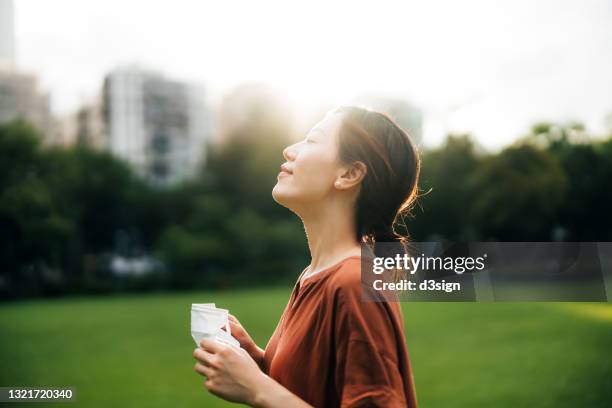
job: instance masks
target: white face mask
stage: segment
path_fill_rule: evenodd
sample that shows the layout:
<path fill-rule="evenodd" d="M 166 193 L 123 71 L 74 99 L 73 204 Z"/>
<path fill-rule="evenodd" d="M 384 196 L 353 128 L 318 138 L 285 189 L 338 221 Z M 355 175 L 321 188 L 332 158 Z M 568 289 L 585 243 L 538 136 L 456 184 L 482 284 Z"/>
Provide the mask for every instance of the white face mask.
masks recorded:
<path fill-rule="evenodd" d="M 202 339 L 211 339 L 234 346 L 239 347 L 239 342 L 231 336 L 229 321 L 228 317 L 229 313 L 228 310 L 217 308 L 214 303 L 207 303 L 205 304 L 192 304 L 191 313 L 191 334 L 198 348 Z M 225 326 L 225 331 L 221 330 Z"/>

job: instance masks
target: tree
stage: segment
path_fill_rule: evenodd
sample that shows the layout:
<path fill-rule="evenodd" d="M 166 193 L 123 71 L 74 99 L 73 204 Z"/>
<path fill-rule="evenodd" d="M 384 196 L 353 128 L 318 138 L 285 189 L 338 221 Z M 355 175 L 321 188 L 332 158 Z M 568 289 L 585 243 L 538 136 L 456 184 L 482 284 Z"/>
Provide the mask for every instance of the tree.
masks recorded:
<path fill-rule="evenodd" d="M 553 227 L 557 222 L 556 218 L 557 210 L 562 203 L 567 186 L 567 180 L 562 168 L 557 160 L 547 152 L 528 145 L 520 145 L 507 148 L 497 155 L 488 157 L 469 182 L 474 195 L 471 201 L 471 214 L 477 228 L 485 239 L 493 239 L 503 241 L 550 241 Z"/>
<path fill-rule="evenodd" d="M 0 232 L 0 256 L 2 260 L 0 271 L 0 292 L 7 296 L 21 296 L 27 294 L 36 294 L 52 291 L 62 283 L 61 269 L 62 245 L 74 231 L 75 227 L 72 221 L 60 214 L 56 207 L 51 193 L 44 181 L 44 172 L 48 165 L 47 159 L 41 150 L 39 134 L 27 122 L 15 121 L 0 126 Z"/>
<path fill-rule="evenodd" d="M 559 209 L 559 223 L 567 232 L 566 239 L 572 241 L 612 241 L 612 212 L 609 207 L 612 202 L 612 190 L 609 186 L 612 179 L 612 138 L 606 142 L 591 144 L 568 145 L 561 149 L 556 149 L 551 152 L 557 157 L 563 168 L 568 180 L 568 188 L 563 199 L 563 204 Z"/>
<path fill-rule="evenodd" d="M 482 158 L 477 154 L 474 143 L 468 135 L 449 135 L 442 147 L 423 154 L 422 159 L 422 169 L 419 186 L 422 193 L 413 212 L 415 219 L 408 219 L 408 232 L 417 240 L 435 239 L 437 235 L 453 240 L 466 240 L 473 236 L 475 232 L 471 224 L 470 211 L 474 198 L 469 181 L 477 170 Z"/>
<path fill-rule="evenodd" d="M 271 198 L 271 191 L 276 182 L 276 177 L 284 160 L 282 154 L 284 148 L 291 143 L 291 129 L 290 114 L 280 98 L 266 87 L 252 85 L 239 88 L 227 97 L 221 109 L 222 123 L 227 123 L 220 131 L 222 135 L 221 143 L 211 147 L 206 171 L 214 181 L 215 188 L 231 199 L 230 204 L 234 208 L 244 205 L 267 217 L 284 218 L 288 215 L 287 211 L 276 204 Z"/>

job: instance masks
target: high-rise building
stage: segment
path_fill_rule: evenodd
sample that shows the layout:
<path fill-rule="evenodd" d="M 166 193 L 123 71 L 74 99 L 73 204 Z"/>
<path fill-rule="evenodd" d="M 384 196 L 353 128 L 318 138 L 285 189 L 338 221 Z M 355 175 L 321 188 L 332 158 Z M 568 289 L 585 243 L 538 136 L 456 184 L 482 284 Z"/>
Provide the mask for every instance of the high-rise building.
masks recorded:
<path fill-rule="evenodd" d="M 15 61 L 15 52 L 14 5 L 12 0 L 0 0 L 0 68 L 13 68 Z"/>
<path fill-rule="evenodd" d="M 101 101 L 96 100 L 91 103 L 81 106 L 74 117 L 75 126 L 74 133 L 74 141 L 80 145 L 96 149 L 106 149 L 108 141 L 106 136 Z"/>
<path fill-rule="evenodd" d="M 170 185 L 193 176 L 203 161 L 208 122 L 203 89 L 199 86 L 167 79 L 160 74 L 132 67 L 116 69 L 105 77 L 103 93 L 104 118 L 107 138 L 107 146 L 112 153 L 128 161 L 140 175 L 153 184 L 161 186 Z"/>
<path fill-rule="evenodd" d="M 51 144 L 55 142 L 56 132 L 55 122 L 51 114 L 49 95 L 39 89 L 38 79 L 35 75 L 19 72 L 16 67 L 15 60 L 14 5 L 12 0 L 0 0 L 0 124 L 17 119 L 23 119 L 34 125 L 44 136 L 43 142 Z"/>
<path fill-rule="evenodd" d="M 54 143 L 51 139 L 55 136 L 54 122 L 50 112 L 49 94 L 39 91 L 37 78 L 33 75 L 23 74 L 10 69 L 0 69 L 0 123 L 6 122 L 20 118 L 26 120 L 42 131 L 45 136 L 45 142 L 50 143 Z"/>

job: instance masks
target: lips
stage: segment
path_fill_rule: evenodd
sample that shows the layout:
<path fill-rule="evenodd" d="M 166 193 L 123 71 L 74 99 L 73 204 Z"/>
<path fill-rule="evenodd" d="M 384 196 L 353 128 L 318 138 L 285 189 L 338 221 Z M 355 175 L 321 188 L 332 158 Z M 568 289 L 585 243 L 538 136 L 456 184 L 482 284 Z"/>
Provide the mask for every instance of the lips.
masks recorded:
<path fill-rule="evenodd" d="M 293 171 L 285 164 L 284 164 L 280 166 L 281 174 L 284 173 L 289 174 L 293 174 Z"/>

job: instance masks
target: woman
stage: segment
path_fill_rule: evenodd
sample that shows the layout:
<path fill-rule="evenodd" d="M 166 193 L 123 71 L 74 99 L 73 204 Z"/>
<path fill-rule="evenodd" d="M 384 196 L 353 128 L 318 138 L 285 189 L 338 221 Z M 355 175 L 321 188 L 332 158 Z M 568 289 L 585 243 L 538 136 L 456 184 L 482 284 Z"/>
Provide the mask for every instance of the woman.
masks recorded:
<path fill-rule="evenodd" d="M 305 139 L 283 150 L 285 160 L 272 193 L 274 200 L 294 212 L 303 220 L 312 261 L 298 279 L 280 321 L 265 350 L 257 346 L 235 317 L 230 317 L 232 335 L 240 341 L 241 349 L 206 340 L 194 352 L 196 371 L 206 377 L 204 384 L 209 391 L 227 400 L 259 407 L 417 407 L 413 378 L 404 338 L 401 310 L 397 302 L 361 302 L 361 244 L 404 239 L 394 233 L 393 226 L 399 216 L 409 209 L 416 196 L 420 162 L 416 148 L 406 133 L 384 114 L 354 107 L 342 107 L 331 112 L 309 132 Z"/>

